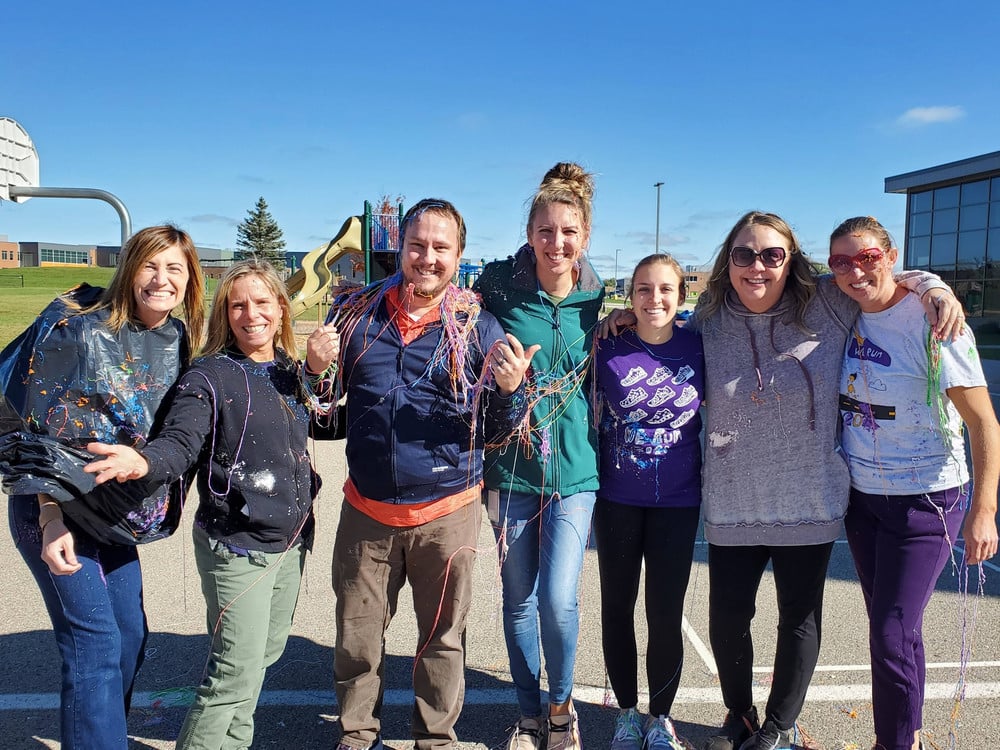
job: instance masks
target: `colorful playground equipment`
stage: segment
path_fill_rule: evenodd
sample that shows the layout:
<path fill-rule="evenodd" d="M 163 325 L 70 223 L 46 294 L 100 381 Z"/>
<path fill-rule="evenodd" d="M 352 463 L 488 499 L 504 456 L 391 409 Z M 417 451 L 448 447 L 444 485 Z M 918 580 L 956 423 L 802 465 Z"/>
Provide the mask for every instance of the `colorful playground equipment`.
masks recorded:
<path fill-rule="evenodd" d="M 397 270 L 400 239 L 399 232 L 403 214 L 402 204 L 398 204 L 396 211 L 391 213 L 374 213 L 369 202 L 365 200 L 363 216 L 349 216 L 333 239 L 309 252 L 302 260 L 301 267 L 286 283 L 290 298 L 292 315 L 298 316 L 323 301 L 325 296 L 335 286 L 333 268 L 341 259 L 349 257 L 355 266 L 363 265 L 365 284 L 385 278 Z M 461 286 L 470 288 L 482 270 L 482 264 L 460 263 L 456 281 Z"/>
<path fill-rule="evenodd" d="M 398 263 L 399 239 L 399 226 L 403 213 L 402 204 L 398 205 L 396 213 L 374 213 L 369 202 L 365 200 L 363 216 L 348 217 L 333 239 L 309 252 L 302 260 L 301 268 L 286 281 L 290 298 L 292 315 L 297 316 L 321 302 L 330 290 L 334 278 L 332 268 L 343 258 L 353 256 L 352 262 L 363 264 L 366 284 L 386 277 L 395 271 Z"/>

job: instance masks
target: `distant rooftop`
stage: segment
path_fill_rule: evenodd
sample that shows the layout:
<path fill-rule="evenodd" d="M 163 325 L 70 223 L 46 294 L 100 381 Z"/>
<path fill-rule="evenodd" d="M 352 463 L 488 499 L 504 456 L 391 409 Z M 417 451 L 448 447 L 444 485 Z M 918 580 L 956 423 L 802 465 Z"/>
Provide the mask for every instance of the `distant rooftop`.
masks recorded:
<path fill-rule="evenodd" d="M 949 163 L 885 178 L 885 193 L 907 193 L 949 182 L 964 181 L 982 175 L 1000 172 L 1000 151 L 994 152 Z"/>

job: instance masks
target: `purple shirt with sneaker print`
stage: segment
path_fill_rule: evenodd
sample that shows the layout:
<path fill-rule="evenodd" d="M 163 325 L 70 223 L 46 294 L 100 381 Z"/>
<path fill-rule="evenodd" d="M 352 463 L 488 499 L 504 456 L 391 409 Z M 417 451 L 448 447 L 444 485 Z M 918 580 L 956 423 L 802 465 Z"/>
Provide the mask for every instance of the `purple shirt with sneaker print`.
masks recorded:
<path fill-rule="evenodd" d="M 671 340 L 662 344 L 647 344 L 632 330 L 598 342 L 595 365 L 599 422 L 600 466 L 600 497 L 623 504 L 656 507 L 690 507 L 699 505 L 701 497 L 701 447 L 699 437 L 702 425 L 699 409 L 704 395 L 704 359 L 701 336 L 691 330 L 675 327 Z"/>

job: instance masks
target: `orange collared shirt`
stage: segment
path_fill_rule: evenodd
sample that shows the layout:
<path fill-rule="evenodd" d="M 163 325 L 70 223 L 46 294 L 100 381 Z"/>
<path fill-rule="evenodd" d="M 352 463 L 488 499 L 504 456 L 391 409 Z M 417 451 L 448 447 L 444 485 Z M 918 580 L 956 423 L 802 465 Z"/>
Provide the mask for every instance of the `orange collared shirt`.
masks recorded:
<path fill-rule="evenodd" d="M 482 482 L 454 494 L 428 502 L 411 504 L 397 504 L 372 500 L 361 495 L 349 476 L 344 485 L 345 500 L 357 510 L 384 525 L 405 528 L 416 527 L 445 516 L 471 503 L 479 500 L 481 496 Z"/>
<path fill-rule="evenodd" d="M 426 326 L 440 320 L 440 307 L 436 306 L 418 319 L 414 320 L 404 306 L 401 296 L 401 286 L 397 285 L 386 292 L 385 296 L 392 319 L 400 333 L 404 345 L 408 345 L 420 335 Z"/>

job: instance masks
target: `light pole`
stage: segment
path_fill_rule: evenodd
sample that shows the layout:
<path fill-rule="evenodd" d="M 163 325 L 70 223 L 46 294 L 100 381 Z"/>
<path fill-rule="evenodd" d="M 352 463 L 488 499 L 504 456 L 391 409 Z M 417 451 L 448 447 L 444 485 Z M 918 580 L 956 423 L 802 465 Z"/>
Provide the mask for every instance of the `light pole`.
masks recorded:
<path fill-rule="evenodd" d="M 661 181 L 654 184 L 657 192 L 656 213 L 656 225 L 655 248 L 655 252 L 659 254 L 660 219 L 660 194 L 661 188 L 664 183 Z"/>
<path fill-rule="evenodd" d="M 618 278 L 619 262 L 618 264 L 620 249 L 616 249 L 615 254 L 615 273 L 614 275 L 615 283 L 614 293 L 617 298 L 618 290 Z"/>

